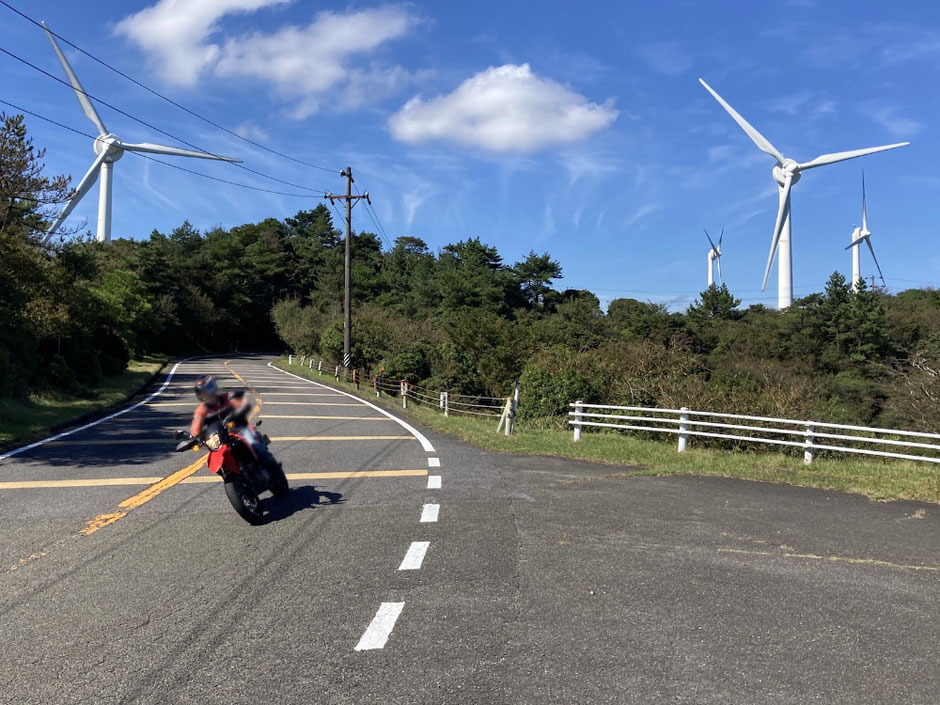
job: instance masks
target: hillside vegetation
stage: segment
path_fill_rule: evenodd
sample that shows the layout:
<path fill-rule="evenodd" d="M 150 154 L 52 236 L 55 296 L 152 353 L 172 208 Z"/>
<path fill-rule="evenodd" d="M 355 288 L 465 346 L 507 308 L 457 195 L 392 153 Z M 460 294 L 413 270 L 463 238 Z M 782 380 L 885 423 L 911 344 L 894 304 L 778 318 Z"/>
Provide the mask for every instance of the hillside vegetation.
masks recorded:
<path fill-rule="evenodd" d="M 685 312 L 671 312 L 660 304 L 616 298 L 604 312 L 592 292 L 559 288 L 563 268 L 546 253 L 532 253 L 517 263 L 504 262 L 496 247 L 475 236 L 432 251 L 420 237 L 401 236 L 386 250 L 374 233 L 360 232 L 353 238 L 354 363 L 433 388 L 473 394 L 504 395 L 517 377 L 522 380 L 522 417 L 548 424 L 574 399 L 621 404 L 681 406 L 930 430 L 940 429 L 940 291 L 910 290 L 894 294 L 863 288 L 855 295 L 841 275 L 833 274 L 825 291 L 800 299 L 784 313 L 756 305 L 743 310 L 727 288 L 711 288 Z M 32 394 L 95 389 L 103 377 L 124 370 L 130 357 L 203 351 L 290 349 L 337 359 L 341 358 L 342 236 L 324 205 L 291 216 L 200 233 L 186 222 L 168 234 L 155 231 L 145 240 L 119 239 L 104 247 L 85 237 L 67 239 L 50 251 L 39 247 L 31 234 L 68 195 L 67 180 L 41 176 L 41 152 L 31 145 L 21 118 L 0 117 L 0 398 L 26 398 Z"/>

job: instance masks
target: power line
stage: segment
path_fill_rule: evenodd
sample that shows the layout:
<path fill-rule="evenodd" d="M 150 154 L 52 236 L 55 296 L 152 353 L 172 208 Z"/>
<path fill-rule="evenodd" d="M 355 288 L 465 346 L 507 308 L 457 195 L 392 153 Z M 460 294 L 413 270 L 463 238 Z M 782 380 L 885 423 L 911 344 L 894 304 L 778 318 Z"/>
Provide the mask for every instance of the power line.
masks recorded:
<path fill-rule="evenodd" d="M 366 210 L 377 229 L 376 233 L 388 249 L 391 250 L 392 246 L 390 240 L 375 211 L 370 201 L 366 198 Z M 354 183 L 353 185 L 357 193 L 361 195 L 358 186 Z"/>
<path fill-rule="evenodd" d="M 265 193 L 294 197 L 310 198 L 310 194 L 302 194 L 282 192 L 224 179 L 193 170 L 136 152 L 129 152 L 137 156 L 179 170 L 211 180 Z M 52 124 L 63 129 L 90 139 L 97 139 L 93 135 L 74 128 L 52 119 L 21 107 L 0 98 L 1 103 L 21 113 L 26 114 Z"/>
<path fill-rule="evenodd" d="M 0 0 L 1 4 L 29 22 L 46 31 L 81 53 L 141 88 L 182 110 L 188 114 L 256 147 L 281 157 L 306 166 L 336 174 L 340 171 L 301 160 L 268 147 L 223 126 L 179 103 L 111 65 L 59 34 L 46 27 L 42 23 L 27 15 L 4 0 Z"/>
<path fill-rule="evenodd" d="M 174 135 L 103 100 L 81 89 L 74 88 L 70 83 L 60 78 L 23 58 L 0 46 L 1 52 L 63 85 L 70 89 L 77 91 L 124 116 L 133 120 L 161 134 L 188 146 L 212 156 L 217 157 L 221 156 L 198 146 Z M 227 162 L 236 167 L 277 182 L 314 193 L 322 193 L 325 189 L 317 189 L 281 179 L 234 162 Z"/>

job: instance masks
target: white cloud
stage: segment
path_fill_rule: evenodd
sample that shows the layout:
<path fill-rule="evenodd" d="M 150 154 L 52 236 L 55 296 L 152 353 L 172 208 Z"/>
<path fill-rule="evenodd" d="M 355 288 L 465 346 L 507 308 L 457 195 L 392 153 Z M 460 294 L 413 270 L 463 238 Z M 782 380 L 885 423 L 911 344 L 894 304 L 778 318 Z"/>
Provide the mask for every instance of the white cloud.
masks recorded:
<path fill-rule="evenodd" d="M 364 64 L 363 60 L 385 43 L 403 36 L 420 21 L 407 7 L 395 5 L 345 12 L 321 11 L 306 25 L 287 25 L 267 33 L 259 31 L 213 38 L 223 32 L 219 22 L 227 15 L 252 12 L 286 3 L 291 0 L 159 0 L 156 4 L 124 19 L 117 25 L 116 31 L 132 40 L 148 54 L 155 69 L 165 82 L 192 87 L 205 74 L 228 78 L 248 78 L 271 84 L 281 96 L 296 101 L 292 116 L 302 118 L 318 111 L 326 95 L 339 107 L 356 107 L 372 97 L 382 97 L 411 81 L 411 75 L 400 66 L 383 66 L 375 62 Z"/>
<path fill-rule="evenodd" d="M 612 123 L 618 115 L 610 100 L 601 105 L 590 102 L 587 98 L 556 82 L 533 74 L 528 64 L 516 65 L 508 64 L 498 67 L 491 67 L 467 79 L 451 93 L 426 100 L 419 96 L 411 99 L 388 121 L 391 132 L 396 139 L 406 142 L 447 141 L 499 153 L 519 153 L 532 152 L 554 145 L 577 142 Z"/>
<path fill-rule="evenodd" d="M 692 61 L 682 49 L 679 43 L 674 41 L 648 43 L 637 48 L 640 55 L 654 71 L 670 75 L 679 75 L 692 67 Z"/>

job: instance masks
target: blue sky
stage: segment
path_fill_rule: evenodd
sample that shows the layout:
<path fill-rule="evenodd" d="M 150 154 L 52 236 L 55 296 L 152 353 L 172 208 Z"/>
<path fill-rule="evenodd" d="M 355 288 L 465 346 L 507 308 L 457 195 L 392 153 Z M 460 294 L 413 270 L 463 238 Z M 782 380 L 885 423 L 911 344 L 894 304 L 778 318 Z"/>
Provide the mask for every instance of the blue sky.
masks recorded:
<path fill-rule="evenodd" d="M 550 251 L 565 268 L 561 286 L 592 289 L 604 300 L 626 296 L 684 306 L 705 286 L 707 244 L 701 228 L 725 232 L 723 267 L 728 286 L 746 301 L 775 302 L 775 272 L 765 293 L 759 290 L 777 206 L 771 159 L 756 148 L 696 80 L 701 75 L 787 156 L 803 162 L 819 154 L 910 140 L 910 147 L 806 172 L 793 193 L 794 294 L 819 290 L 834 269 L 850 274 L 849 236 L 861 218 L 860 177 L 865 167 L 873 243 L 892 291 L 940 282 L 936 227 L 940 178 L 935 166 L 940 105 L 940 9 L 935 2 L 699 2 L 618 3 L 586 2 L 496 3 L 330 4 L 300 0 L 100 0 L 93 13 L 73 2 L 9 0 L 76 44 L 211 119 L 297 158 L 338 169 L 349 163 L 390 236 L 419 235 L 435 248 L 472 235 L 497 246 L 510 263 L 532 249 Z M 127 155 L 115 167 L 113 235 L 145 238 L 153 227 L 166 232 L 187 218 L 200 228 L 288 216 L 319 201 L 265 194 L 218 184 Z M 340 177 L 288 162 L 200 122 L 69 49 L 66 53 L 87 91 L 202 148 L 243 158 L 246 166 L 317 189 L 342 190 Z M 84 131 L 94 132 L 69 89 L 0 54 L 1 98 Z M 91 141 L 31 118 L 28 123 L 37 143 L 47 147 L 47 169 L 79 180 L 93 160 Z M 33 26 L 0 6 L 0 45 L 60 77 L 63 73 L 44 35 Z M 294 190 L 224 164 L 177 158 L 181 166 L 261 187 Z M 168 139 L 102 106 L 98 109 L 109 129 L 125 140 L 168 143 Z M 95 222 L 97 188 L 74 211 L 72 222 Z M 356 213 L 358 228 L 374 230 L 364 211 Z M 866 251 L 862 261 L 863 275 L 874 269 Z"/>

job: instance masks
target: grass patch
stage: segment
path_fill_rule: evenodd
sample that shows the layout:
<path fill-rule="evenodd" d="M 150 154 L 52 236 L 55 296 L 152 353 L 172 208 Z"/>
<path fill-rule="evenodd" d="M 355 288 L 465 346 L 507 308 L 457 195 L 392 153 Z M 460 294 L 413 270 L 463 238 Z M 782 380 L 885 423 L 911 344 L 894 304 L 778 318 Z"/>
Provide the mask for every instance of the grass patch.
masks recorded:
<path fill-rule="evenodd" d="M 88 414 L 107 410 L 122 404 L 133 395 L 156 373 L 166 364 L 167 358 L 163 356 L 145 356 L 140 360 L 131 360 L 125 373 L 103 379 L 99 387 L 86 396 L 77 396 L 65 394 L 53 394 L 35 395 L 25 400 L 11 399 L 0 399 L 0 448 L 14 444 L 30 441 L 48 434 L 53 429 Z"/>
<path fill-rule="evenodd" d="M 800 457 L 765 451 L 733 451 L 691 448 L 683 454 L 677 453 L 675 444 L 639 438 L 628 433 L 584 431 L 580 442 L 574 443 L 569 430 L 518 428 L 516 434 L 508 437 L 495 432 L 497 420 L 458 416 L 444 417 L 438 410 L 414 404 L 405 412 L 397 399 L 377 398 L 365 387 L 360 394 L 371 402 L 378 401 L 427 427 L 449 434 L 483 449 L 535 455 L 548 455 L 609 463 L 627 467 L 612 467 L 608 477 L 616 478 L 646 475 L 684 475 L 717 476 L 829 489 L 862 494 L 876 500 L 907 499 L 940 503 L 940 468 L 932 464 L 888 459 L 864 459 L 853 456 L 842 458 L 819 458 L 807 467 Z M 277 362 L 284 369 L 348 391 L 355 392 L 353 385 L 334 381 L 333 377 L 288 364 L 286 357 Z"/>

